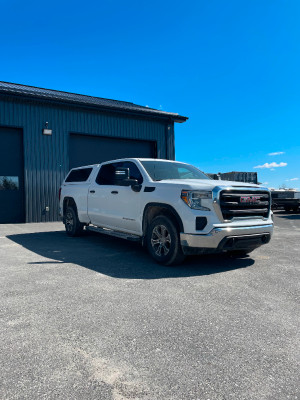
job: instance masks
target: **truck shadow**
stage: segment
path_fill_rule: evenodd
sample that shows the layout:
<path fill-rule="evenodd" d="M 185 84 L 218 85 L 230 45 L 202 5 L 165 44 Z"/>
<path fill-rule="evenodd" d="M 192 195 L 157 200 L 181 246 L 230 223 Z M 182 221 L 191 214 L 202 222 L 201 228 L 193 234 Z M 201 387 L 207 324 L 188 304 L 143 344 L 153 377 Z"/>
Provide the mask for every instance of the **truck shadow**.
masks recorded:
<path fill-rule="evenodd" d="M 226 257 L 222 255 L 211 255 L 192 257 L 187 258 L 183 265 L 172 267 L 161 266 L 154 262 L 140 244 L 126 241 L 121 239 L 108 237 L 90 232 L 85 232 L 82 237 L 72 238 L 68 237 L 64 231 L 53 231 L 49 232 L 42 232 L 23 234 L 8 235 L 7 238 L 29 250 L 47 259 L 28 263 L 34 265 L 47 265 L 65 263 L 72 263 L 115 278 L 140 279 L 154 279 L 183 277 L 207 275 L 225 272 L 241 268 L 245 268 L 254 264 L 254 260 L 248 257 L 239 259 Z"/>

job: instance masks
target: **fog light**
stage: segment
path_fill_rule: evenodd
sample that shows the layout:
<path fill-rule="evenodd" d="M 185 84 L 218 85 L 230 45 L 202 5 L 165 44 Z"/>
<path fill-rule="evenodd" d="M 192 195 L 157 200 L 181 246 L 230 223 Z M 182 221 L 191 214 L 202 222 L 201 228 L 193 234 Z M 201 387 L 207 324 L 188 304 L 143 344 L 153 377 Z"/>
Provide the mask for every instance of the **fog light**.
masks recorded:
<path fill-rule="evenodd" d="M 199 230 L 203 230 L 207 224 L 207 218 L 205 217 L 196 217 L 196 228 L 197 232 Z"/>

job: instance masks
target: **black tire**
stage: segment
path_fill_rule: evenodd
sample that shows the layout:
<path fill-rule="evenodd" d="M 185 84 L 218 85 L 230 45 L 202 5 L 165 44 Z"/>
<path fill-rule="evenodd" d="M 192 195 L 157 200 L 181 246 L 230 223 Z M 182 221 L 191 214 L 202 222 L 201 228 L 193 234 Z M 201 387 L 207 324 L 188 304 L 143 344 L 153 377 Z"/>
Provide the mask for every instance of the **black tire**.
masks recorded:
<path fill-rule="evenodd" d="M 183 262 L 186 256 L 183 254 L 180 242 L 179 233 L 175 223 L 173 222 L 171 218 L 164 216 L 159 216 L 155 218 L 150 224 L 147 231 L 146 241 L 148 250 L 150 254 L 154 259 L 157 263 L 169 266 L 179 264 Z"/>
<path fill-rule="evenodd" d="M 72 207 L 67 207 L 65 214 L 65 227 L 67 235 L 72 237 L 79 236 L 82 234 L 84 225 L 79 220 L 77 215 L 77 211 Z"/>

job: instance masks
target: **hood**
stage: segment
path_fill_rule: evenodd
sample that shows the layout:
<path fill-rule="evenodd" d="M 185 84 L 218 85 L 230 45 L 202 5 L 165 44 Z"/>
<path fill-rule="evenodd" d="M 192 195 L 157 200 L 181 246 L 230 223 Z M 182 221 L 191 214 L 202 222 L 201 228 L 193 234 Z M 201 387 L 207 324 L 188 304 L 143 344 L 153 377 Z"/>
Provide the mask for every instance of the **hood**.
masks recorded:
<path fill-rule="evenodd" d="M 267 189 L 258 185 L 241 182 L 231 181 L 219 180 L 197 179 L 169 179 L 167 180 L 163 180 L 154 182 L 157 184 L 163 184 L 174 185 L 194 190 L 201 190 L 212 189 L 218 186 L 227 187 L 235 187 L 256 188 Z"/>

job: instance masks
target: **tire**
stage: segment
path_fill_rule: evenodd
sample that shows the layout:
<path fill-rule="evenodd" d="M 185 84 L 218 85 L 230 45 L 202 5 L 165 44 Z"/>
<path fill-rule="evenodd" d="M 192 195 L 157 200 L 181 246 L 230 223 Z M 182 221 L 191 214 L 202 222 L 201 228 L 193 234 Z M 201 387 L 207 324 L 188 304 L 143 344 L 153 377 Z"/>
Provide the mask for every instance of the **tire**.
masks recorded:
<path fill-rule="evenodd" d="M 153 259 L 158 263 L 168 266 L 179 264 L 183 262 L 185 258 L 185 256 L 182 251 L 178 230 L 175 224 L 171 218 L 164 216 L 158 216 L 153 219 L 148 228 L 147 231 L 146 241 L 148 250 Z"/>
<path fill-rule="evenodd" d="M 65 227 L 67 235 L 73 237 L 82 235 L 84 224 L 80 223 L 80 222 L 77 215 L 77 210 L 74 209 L 74 207 L 67 207 L 65 214 Z"/>

